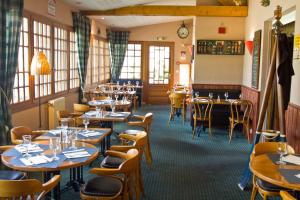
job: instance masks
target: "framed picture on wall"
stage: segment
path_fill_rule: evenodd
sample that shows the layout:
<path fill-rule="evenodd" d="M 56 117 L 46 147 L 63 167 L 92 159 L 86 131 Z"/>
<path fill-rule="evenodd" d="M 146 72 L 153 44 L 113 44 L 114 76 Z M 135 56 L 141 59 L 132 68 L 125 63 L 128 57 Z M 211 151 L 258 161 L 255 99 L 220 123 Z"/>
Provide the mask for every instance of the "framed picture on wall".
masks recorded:
<path fill-rule="evenodd" d="M 252 64 L 252 68 L 251 87 L 255 89 L 258 89 L 259 81 L 260 63 L 261 45 L 261 36 L 262 30 L 259 30 L 255 32 L 253 42 L 253 49 Z"/>

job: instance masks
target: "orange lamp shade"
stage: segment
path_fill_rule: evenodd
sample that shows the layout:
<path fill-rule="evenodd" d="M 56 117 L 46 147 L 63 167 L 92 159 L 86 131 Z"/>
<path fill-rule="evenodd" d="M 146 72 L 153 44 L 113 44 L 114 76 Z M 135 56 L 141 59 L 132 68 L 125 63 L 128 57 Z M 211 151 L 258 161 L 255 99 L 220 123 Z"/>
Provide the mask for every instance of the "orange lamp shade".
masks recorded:
<path fill-rule="evenodd" d="M 51 68 L 46 56 L 42 51 L 40 51 L 36 53 L 32 59 L 31 66 L 31 75 L 47 75 L 51 73 Z"/>
<path fill-rule="evenodd" d="M 252 56 L 253 52 L 253 41 L 248 40 L 248 41 L 245 42 L 245 44 L 247 48 L 250 55 Z"/>

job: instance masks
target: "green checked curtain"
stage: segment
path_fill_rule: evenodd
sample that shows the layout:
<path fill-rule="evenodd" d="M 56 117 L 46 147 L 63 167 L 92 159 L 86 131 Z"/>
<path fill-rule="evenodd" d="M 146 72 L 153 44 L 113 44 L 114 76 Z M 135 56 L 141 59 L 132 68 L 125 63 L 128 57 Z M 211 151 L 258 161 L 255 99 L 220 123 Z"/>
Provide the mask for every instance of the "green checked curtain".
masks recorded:
<path fill-rule="evenodd" d="M 112 81 L 116 81 L 119 77 L 121 73 L 121 69 L 122 69 L 126 51 L 128 42 L 129 34 L 129 32 L 125 31 L 112 31 L 108 32 L 109 45 L 111 56 L 110 55 L 111 63 L 111 79 Z"/>
<path fill-rule="evenodd" d="M 17 67 L 18 57 L 19 40 L 21 23 L 22 19 L 23 5 L 23 0 L 0 0 L 0 11 L 1 9 L 0 18 L 0 56 L 1 54 L 0 63 L 0 141 L 1 145 L 2 145 L 9 141 L 6 133 L 8 128 L 12 128 L 11 118 L 10 103 L 12 98 L 14 81 L 15 76 Z"/>
<path fill-rule="evenodd" d="M 80 88 L 79 101 L 81 102 L 83 98 L 83 92 L 86 82 L 87 67 L 89 52 L 90 39 L 91 29 L 91 23 L 89 19 L 85 16 L 77 12 L 76 13 L 72 13 L 74 29 L 77 37 L 77 42 L 78 56 L 79 58 L 78 63 L 78 67 L 80 83 Z"/>

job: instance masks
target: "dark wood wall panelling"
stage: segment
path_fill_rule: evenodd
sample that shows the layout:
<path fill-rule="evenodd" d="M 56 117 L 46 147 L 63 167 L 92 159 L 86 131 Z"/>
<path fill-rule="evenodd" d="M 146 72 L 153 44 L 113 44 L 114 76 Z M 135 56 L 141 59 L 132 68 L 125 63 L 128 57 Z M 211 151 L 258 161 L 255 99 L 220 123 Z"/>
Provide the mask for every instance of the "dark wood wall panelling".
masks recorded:
<path fill-rule="evenodd" d="M 225 89 L 232 90 L 239 90 L 241 89 L 241 85 L 225 84 L 192 84 L 192 88 L 195 89 L 222 89 L 227 90 Z"/>
<path fill-rule="evenodd" d="M 257 123 L 258 119 L 259 107 L 260 97 L 260 93 L 258 90 L 245 86 L 241 86 L 241 91 L 243 100 L 244 99 L 246 99 L 252 102 L 253 106 L 252 118 L 252 133 L 251 138 L 253 139 L 255 135 L 254 135 L 256 132 Z"/>
<path fill-rule="evenodd" d="M 288 109 L 285 114 L 286 114 L 286 130 L 287 140 L 290 145 L 294 148 L 296 153 L 300 153 L 300 106 L 290 103 L 288 107 Z"/>

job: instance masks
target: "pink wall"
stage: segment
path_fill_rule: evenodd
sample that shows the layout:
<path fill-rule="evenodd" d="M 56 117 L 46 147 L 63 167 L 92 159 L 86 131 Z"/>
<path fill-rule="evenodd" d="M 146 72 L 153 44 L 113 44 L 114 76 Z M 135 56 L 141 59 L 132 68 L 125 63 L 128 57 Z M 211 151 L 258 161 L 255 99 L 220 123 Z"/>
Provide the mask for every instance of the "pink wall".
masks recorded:
<path fill-rule="evenodd" d="M 190 63 L 190 57 L 189 53 L 188 48 L 187 46 L 192 44 L 192 20 L 185 20 L 185 24 L 186 24 L 188 28 L 190 33 L 188 37 L 185 39 L 180 39 L 177 34 L 177 30 L 180 26 L 182 22 L 182 21 L 173 22 L 153 25 L 144 26 L 142 27 L 138 27 L 130 29 L 130 36 L 129 40 L 132 41 L 157 41 L 156 37 L 161 36 L 165 37 L 165 41 L 171 42 L 175 42 L 174 57 L 174 83 L 176 83 L 179 79 L 179 65 L 176 64 L 178 61 L 184 63 Z M 181 51 L 186 51 L 186 60 L 182 60 L 180 59 L 180 55 Z"/>

